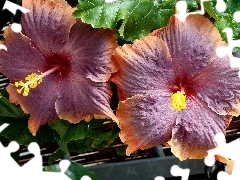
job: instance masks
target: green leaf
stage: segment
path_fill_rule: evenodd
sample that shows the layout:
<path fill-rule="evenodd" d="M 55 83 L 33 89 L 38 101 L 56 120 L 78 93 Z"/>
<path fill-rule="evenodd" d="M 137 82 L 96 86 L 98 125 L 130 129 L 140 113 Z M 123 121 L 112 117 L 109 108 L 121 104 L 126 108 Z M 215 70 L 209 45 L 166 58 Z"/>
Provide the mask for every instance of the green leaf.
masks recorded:
<path fill-rule="evenodd" d="M 92 172 L 88 170 L 88 169 L 77 163 L 73 162 L 72 162 L 69 167 L 65 173 L 71 180 L 79 180 L 85 175 L 89 176 L 92 180 L 97 180 L 97 179 L 96 175 Z M 53 166 L 48 166 L 44 167 L 44 171 L 51 172 L 59 172 L 61 171 L 59 165 L 51 165 Z"/>
<path fill-rule="evenodd" d="M 84 153 L 90 151 L 91 151 L 95 148 L 100 149 L 100 150 L 105 148 L 111 144 L 118 136 L 119 132 L 119 127 L 118 129 L 117 125 L 115 125 L 106 131 L 100 132 L 97 130 L 89 128 L 84 139 L 74 140 L 76 141 L 70 141 L 68 144 L 68 150 L 71 152 L 75 152 Z M 94 124 L 99 120 L 95 120 Z M 101 128 L 98 129 L 101 130 Z M 90 122 L 91 124 L 91 121 Z M 90 125 L 89 126 L 90 128 Z"/>
<path fill-rule="evenodd" d="M 218 18 L 217 14 L 215 13 L 218 13 L 215 8 L 216 4 L 216 2 L 208 1 L 203 3 L 204 5 L 204 10 L 215 20 L 219 19 Z"/>
<path fill-rule="evenodd" d="M 94 140 L 91 138 L 85 138 L 84 140 L 80 140 L 72 141 L 68 143 L 68 148 L 70 152 L 72 152 L 85 153 L 93 150 L 94 148 L 92 146 Z"/>
<path fill-rule="evenodd" d="M 92 180 L 97 180 L 97 176 L 92 172 L 88 170 L 88 169 L 77 163 L 73 162 L 72 162 L 70 166 L 66 172 L 67 176 L 68 176 L 72 179 L 70 180 L 78 180 L 80 179 L 85 175 L 89 176 Z"/>
<path fill-rule="evenodd" d="M 47 143 L 51 143 L 55 141 L 53 135 L 53 133 L 51 129 L 47 124 L 42 126 L 41 127 L 37 133 L 38 134 L 34 137 L 30 132 L 28 128 L 28 118 L 22 118 L 4 117 L 0 117 L 0 124 L 6 123 L 10 124 L 7 128 L 2 131 L 0 135 L 4 137 L 9 139 L 11 141 L 15 141 L 20 144 L 23 145 L 28 145 L 32 142 L 36 142 L 40 144 Z"/>
<path fill-rule="evenodd" d="M 122 147 L 116 149 L 118 155 L 122 156 L 126 155 L 126 152 L 127 146 Z"/>
<path fill-rule="evenodd" d="M 93 145 L 92 146 L 96 148 L 101 150 L 102 149 L 103 149 L 109 145 L 118 137 L 119 129 L 116 124 L 115 126 L 113 126 L 111 131 L 103 132 L 100 133 L 96 132 L 92 132 L 91 137 L 95 138 L 94 139 Z"/>
<path fill-rule="evenodd" d="M 229 28 L 230 28 L 234 29 L 234 25 L 232 22 L 232 17 L 230 16 L 226 16 L 224 17 L 218 18 L 220 19 L 214 22 L 216 23 L 214 23 L 217 28 L 219 31 L 224 41 L 228 42 L 227 37 L 225 32 L 223 32 L 224 29 L 228 27 Z M 236 27 L 235 29 L 236 30 Z"/>
<path fill-rule="evenodd" d="M 4 98 L 2 97 L 6 98 L 9 98 L 8 91 L 7 93 L 6 89 L 4 89 L 0 91 L 0 98 Z"/>
<path fill-rule="evenodd" d="M 170 18 L 175 12 L 175 10 L 173 9 L 161 9 L 159 12 L 160 17 L 161 15 L 160 27 L 162 27 L 166 26 Z"/>
<path fill-rule="evenodd" d="M 20 107 L 12 103 L 6 98 L 2 97 L 1 99 L 0 97 L 0 116 L 3 117 L 26 117 L 26 114 L 22 111 Z"/>
<path fill-rule="evenodd" d="M 59 135 L 61 139 L 61 142 L 68 142 L 72 140 L 84 139 L 85 137 L 87 126 L 87 122 L 83 121 L 78 122 L 80 123 L 74 124 L 67 122 L 69 121 L 61 120 L 57 120 L 55 121 L 49 122 L 49 126 L 56 131 Z"/>
<path fill-rule="evenodd" d="M 57 149 L 54 153 L 53 152 L 49 158 L 48 163 L 49 164 L 51 164 L 49 165 L 53 164 L 53 162 L 59 159 L 60 159 L 65 155 L 67 154 L 61 149 Z"/>
<path fill-rule="evenodd" d="M 228 1 L 225 0 L 227 7 L 227 12 L 232 14 L 237 11 L 240 11 L 240 1 L 238 0 L 226 0 Z"/>
<path fill-rule="evenodd" d="M 59 158 L 63 153 L 69 154 L 69 152 L 73 152 L 84 153 L 90 151 L 92 151 L 94 148 L 103 149 L 107 147 L 110 144 L 118 137 L 119 129 L 116 124 L 113 124 L 102 131 L 102 125 L 104 128 L 104 124 L 105 120 L 97 119 L 93 118 L 90 122 L 80 121 L 80 122 L 76 124 L 72 124 L 67 121 L 63 120 L 58 120 L 50 122 L 49 121 L 49 125 L 54 131 L 54 136 L 56 140 L 57 138 L 59 145 L 59 150 L 53 154 L 52 155 L 50 159 L 51 163 Z"/>
<path fill-rule="evenodd" d="M 69 151 L 67 146 L 68 144 L 68 142 L 63 142 L 59 143 L 59 148 L 65 152 L 65 154 L 69 154 Z"/>
<path fill-rule="evenodd" d="M 56 142 L 56 139 L 54 137 L 53 131 L 49 126 L 48 124 L 45 124 L 41 126 L 38 131 L 35 137 L 36 138 L 36 142 L 40 145 L 44 144 L 45 143 L 52 143 Z M 32 134 L 31 135 L 32 137 Z"/>
<path fill-rule="evenodd" d="M 214 23 L 217 28 L 219 31 L 224 41 L 228 42 L 226 34 L 226 33 L 222 31 L 226 28 L 231 28 L 233 31 L 233 39 L 240 39 L 240 23 L 236 23 L 234 20 L 233 16 L 234 12 L 239 11 L 240 11 L 240 1 L 236 0 L 231 0 L 225 1 L 227 8 L 225 12 L 224 13 L 220 13 L 216 10 L 215 5 L 216 7 L 216 0 L 211 1 L 213 2 L 205 2 L 204 5 L 206 11 L 215 21 Z M 239 50 L 235 48 L 234 51 Z"/>
<path fill-rule="evenodd" d="M 27 120 L 23 118 L 11 118 L 13 117 L 6 118 L 0 117 L 0 124 L 7 123 L 11 124 L 5 129 L 1 132 L 1 136 L 5 137 L 11 140 L 14 140 L 20 144 L 25 145 L 27 145 L 34 141 L 36 141 L 36 138 L 34 138 L 28 129 Z"/>
<path fill-rule="evenodd" d="M 79 4 L 78 4 L 74 13 L 73 14 L 75 17 L 80 18 L 84 22 L 90 24 L 95 28 L 108 28 L 112 29 L 116 26 L 119 21 L 123 21 L 118 30 L 120 35 L 124 39 L 128 41 L 133 41 L 133 40 L 147 35 L 150 31 L 154 29 L 159 28 L 160 17 L 158 13 L 158 9 L 152 1 L 144 0 L 121 0 L 115 1 L 111 3 L 106 3 L 105 0 L 79 0 Z"/>
<path fill-rule="evenodd" d="M 160 8 L 158 9 L 175 9 L 175 7 L 176 3 L 180 0 L 154 0 L 154 4 Z M 187 8 L 189 12 L 194 11 L 198 9 L 198 6 L 196 0 L 189 0 L 185 1 L 187 2 Z"/>
<path fill-rule="evenodd" d="M 166 26 L 171 16 L 174 15 L 175 11 L 175 6 L 178 1 L 179 0 L 155 0 L 154 3 L 157 7 L 158 5 L 160 19 L 159 24 L 160 22 L 159 26 L 162 27 Z M 195 0 L 188 0 L 187 3 L 187 7 L 188 11 L 196 11 L 198 8 L 198 6 Z"/>
<path fill-rule="evenodd" d="M 100 126 L 104 123 L 104 120 L 94 119 L 92 119 L 89 123 L 89 124 L 88 128 L 91 129 L 96 128 Z"/>

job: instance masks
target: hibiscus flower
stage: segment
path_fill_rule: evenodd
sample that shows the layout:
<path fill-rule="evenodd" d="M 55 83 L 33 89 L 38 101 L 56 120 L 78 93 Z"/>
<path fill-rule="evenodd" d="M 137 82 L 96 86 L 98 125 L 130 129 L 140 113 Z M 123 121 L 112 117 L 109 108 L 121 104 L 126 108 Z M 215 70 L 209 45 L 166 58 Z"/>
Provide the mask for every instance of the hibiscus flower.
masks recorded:
<path fill-rule="evenodd" d="M 95 29 L 90 26 L 83 23 L 72 16 L 73 10 L 64 0 L 23 0 L 21 5 L 31 11 L 23 15 L 21 21 L 22 29 L 22 33 L 15 33 L 9 28 L 4 32 L 5 44 L 8 50 L 0 52 L 0 72 L 7 76 L 12 83 L 7 88 L 11 101 L 17 104 L 20 104 L 22 109 L 31 116 L 28 124 L 29 128 L 33 135 L 36 135 L 38 128 L 46 122 L 60 118 L 76 123 L 83 119 L 89 120 L 93 117 L 105 117 L 116 118 L 109 105 L 111 93 L 108 82 L 111 74 L 117 70 L 111 60 L 111 55 L 117 44 L 112 31 L 103 29 Z"/>
<path fill-rule="evenodd" d="M 211 22 L 207 19 L 200 15 L 189 15 L 184 23 L 180 21 L 173 15 L 166 27 L 156 30 L 148 36 L 139 40 L 135 40 L 132 45 L 128 44 L 117 48 L 113 54 L 113 58 L 119 69 L 117 73 L 110 79 L 117 84 L 119 96 L 121 101 L 117 111 L 118 124 L 121 130 L 120 135 L 121 140 L 128 145 L 127 151 L 127 155 L 138 149 L 146 149 L 161 144 L 169 144 L 173 153 L 182 160 L 189 158 L 193 159 L 204 158 L 207 154 L 207 150 L 216 147 L 216 142 L 214 140 L 214 135 L 219 132 L 225 133 L 226 128 L 230 122 L 233 115 L 239 115 L 240 109 L 239 103 L 240 97 L 240 80 L 238 76 L 239 69 L 230 67 L 229 57 L 227 56 L 220 58 L 216 55 L 216 48 L 219 46 L 228 46 L 222 40 L 220 34 Z"/>

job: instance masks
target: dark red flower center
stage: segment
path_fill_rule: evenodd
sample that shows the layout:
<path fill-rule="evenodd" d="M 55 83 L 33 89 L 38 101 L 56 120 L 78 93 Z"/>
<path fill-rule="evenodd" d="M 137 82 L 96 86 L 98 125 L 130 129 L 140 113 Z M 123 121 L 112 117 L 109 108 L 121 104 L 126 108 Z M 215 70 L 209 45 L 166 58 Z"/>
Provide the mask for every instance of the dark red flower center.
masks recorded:
<path fill-rule="evenodd" d="M 45 70 L 44 72 L 38 71 L 39 72 L 34 72 L 30 74 L 25 78 L 25 82 L 23 81 L 21 81 L 15 82 L 15 86 L 18 88 L 17 91 L 20 95 L 21 94 L 23 93 L 23 96 L 28 96 L 30 89 L 33 89 L 37 87 L 42 82 L 43 78 L 51 74 L 52 75 L 56 76 L 61 79 L 65 77 L 69 74 L 71 67 L 71 57 L 65 53 L 55 53 L 57 54 L 52 54 L 48 55 L 45 59 L 46 61 Z"/>
<path fill-rule="evenodd" d="M 46 66 L 46 70 L 53 69 L 51 68 L 58 67 L 58 68 L 53 74 L 60 77 L 63 77 L 68 75 L 70 71 L 71 67 L 71 56 L 66 53 L 55 53 L 57 54 L 52 54 L 48 55 L 45 59 L 47 62 Z"/>
<path fill-rule="evenodd" d="M 194 94 L 193 89 L 193 84 L 191 83 L 187 80 L 179 79 L 175 79 L 173 86 L 170 89 L 170 90 L 172 93 L 176 93 L 178 91 L 183 92 L 187 95 L 185 96 L 190 96 Z"/>

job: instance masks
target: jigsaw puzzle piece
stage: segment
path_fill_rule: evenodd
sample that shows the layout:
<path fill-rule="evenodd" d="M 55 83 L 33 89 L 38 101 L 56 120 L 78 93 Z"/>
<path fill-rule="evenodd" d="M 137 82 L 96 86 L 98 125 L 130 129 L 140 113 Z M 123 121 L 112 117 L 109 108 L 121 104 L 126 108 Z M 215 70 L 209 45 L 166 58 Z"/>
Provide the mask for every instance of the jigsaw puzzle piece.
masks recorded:
<path fill-rule="evenodd" d="M 31 10 L 29 10 L 23 7 L 11 2 L 7 0 L 6 0 L 4 6 L 3 5 L 3 10 L 6 9 L 8 9 L 12 14 L 16 14 L 17 10 L 19 10 L 23 13 L 27 13 Z"/>
<path fill-rule="evenodd" d="M 10 21 L 10 19 L 14 16 L 21 16 L 21 13 L 28 13 L 30 10 L 27 9 L 14 3 L 7 0 L 4 0 L 3 2 L 2 0 L 0 6 L 2 6 L 4 2 L 4 6 L 2 7 L 2 11 L 0 15 L 1 29 L 2 29 L 5 24 Z M 13 31 L 17 33 L 21 32 L 22 28 L 20 24 L 20 18 L 18 18 L 18 20 L 12 24 L 11 28 Z"/>
<path fill-rule="evenodd" d="M 0 45 L 0 49 L 2 49 L 6 51 L 7 51 L 7 47 L 5 45 L 1 44 Z"/>
<path fill-rule="evenodd" d="M 165 180 L 165 178 L 161 176 L 158 176 L 153 179 L 155 180 Z"/>
<path fill-rule="evenodd" d="M 214 164 L 216 155 L 228 158 L 230 159 L 230 161 L 226 163 L 229 169 L 226 171 L 230 172 L 231 170 L 231 174 L 228 173 L 223 171 L 219 172 L 217 176 L 218 178 L 218 180 L 224 180 L 226 179 L 231 180 L 235 180 L 240 177 L 240 158 L 239 154 L 240 146 L 240 139 L 237 139 L 231 142 L 226 144 L 225 141 L 224 135 L 221 133 L 222 134 L 218 134 L 215 136 L 215 140 L 218 145 L 219 146 L 215 148 L 208 151 L 208 154 L 204 161 L 207 166 L 211 166 Z"/>
<path fill-rule="evenodd" d="M 1 177 L 8 177 L 10 179 L 16 176 L 14 175 L 17 174 L 20 172 L 20 167 L 16 161 L 12 158 L 11 153 L 16 152 L 19 148 L 19 144 L 17 142 L 13 141 L 12 142 L 11 141 L 7 147 L 4 147 L 1 142 L 0 144 L 0 179 L 4 179 L 2 178 Z"/>
<path fill-rule="evenodd" d="M 79 180 L 92 180 L 89 176 L 85 175 Z M 156 179 L 159 180 L 166 180 L 164 179 Z"/>
<path fill-rule="evenodd" d="M 216 55 L 219 57 L 229 56 L 230 60 L 230 64 L 232 68 L 240 68 L 240 59 L 236 57 L 232 56 L 232 52 L 235 47 L 240 47 L 240 40 L 238 39 L 239 40 L 234 40 L 233 37 L 233 30 L 230 28 L 226 28 L 222 31 L 226 33 L 227 38 L 228 42 L 228 46 L 227 47 L 221 46 L 217 47 L 216 51 Z M 239 76 L 240 78 L 240 73 Z"/>
<path fill-rule="evenodd" d="M 219 13 L 220 11 L 220 13 L 225 11 L 227 7 L 226 6 L 225 2 L 222 0 L 217 0 L 216 9 Z"/>
<path fill-rule="evenodd" d="M 234 18 L 235 23 L 236 22 L 240 22 L 240 11 L 236 11 L 233 16 Z"/>
<path fill-rule="evenodd" d="M 34 173 L 37 173 L 42 172 L 42 158 L 39 145 L 35 142 L 33 142 L 28 145 L 28 151 L 34 155 L 35 156 L 21 167 L 22 171 Z"/>
<path fill-rule="evenodd" d="M 174 165 L 172 166 L 170 171 L 172 175 L 176 177 L 177 176 L 183 177 L 180 179 L 182 180 L 188 180 L 190 172 L 190 169 L 186 168 L 188 169 L 183 169 L 176 165 Z"/>
<path fill-rule="evenodd" d="M 19 148 L 19 144 L 17 142 L 13 141 L 12 142 L 11 141 L 7 147 L 4 147 L 1 142 L 0 143 L 0 160 L 1 158 L 0 165 L 0 170 L 5 173 L 11 170 L 18 170 L 19 166 L 20 167 L 16 162 L 11 156 L 11 153 L 16 152 Z M 5 128 L 9 126 L 9 124 L 5 123 L 0 126 L 0 132 L 2 132 Z"/>
<path fill-rule="evenodd" d="M 1 125 L 0 128 L 0 133 L 6 128 L 10 125 L 7 123 L 5 123 Z"/>
<path fill-rule="evenodd" d="M 59 164 L 59 167 L 61 171 L 59 172 L 42 172 L 42 174 L 40 175 L 42 179 L 46 178 L 51 179 L 66 180 L 71 180 L 65 173 L 68 168 L 69 168 L 70 164 L 71 163 L 67 160 L 61 160 Z"/>
<path fill-rule="evenodd" d="M 187 2 L 185 1 L 181 1 L 183 0 L 179 1 L 176 4 L 175 9 L 176 7 L 176 12 L 175 16 L 181 21 L 184 22 L 187 16 L 193 14 L 199 14 L 203 15 L 205 12 L 203 2 L 209 1 L 211 0 L 200 0 L 200 5 L 201 7 L 199 11 L 193 12 L 189 12 L 188 14 L 187 9 Z"/>

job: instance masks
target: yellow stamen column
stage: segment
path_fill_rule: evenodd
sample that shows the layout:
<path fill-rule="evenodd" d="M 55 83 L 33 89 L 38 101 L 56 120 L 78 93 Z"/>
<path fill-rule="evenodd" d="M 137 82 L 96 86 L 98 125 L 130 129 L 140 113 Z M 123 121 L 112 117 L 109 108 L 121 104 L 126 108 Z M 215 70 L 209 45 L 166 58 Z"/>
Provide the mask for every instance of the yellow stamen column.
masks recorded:
<path fill-rule="evenodd" d="M 21 86 L 21 88 L 16 90 L 20 94 L 21 94 L 23 90 L 23 96 L 28 96 L 28 94 L 31 88 L 32 89 L 33 89 L 37 87 L 37 85 L 39 85 L 42 81 L 42 75 L 41 77 L 42 72 L 39 76 L 37 73 L 33 73 L 29 75 L 25 78 L 26 82 L 24 83 L 23 81 L 15 82 L 15 86 L 17 87 Z"/>
<path fill-rule="evenodd" d="M 30 89 L 33 89 L 37 87 L 42 81 L 43 77 L 44 77 L 54 72 L 58 69 L 59 69 L 58 65 L 57 67 L 55 67 L 43 73 L 39 71 L 38 70 L 38 75 L 37 73 L 33 73 L 27 76 L 25 79 L 26 82 L 21 81 L 15 82 L 15 86 L 18 87 L 20 86 L 21 88 L 16 91 L 20 94 L 21 94 L 23 90 L 23 96 L 28 96 Z"/>
<path fill-rule="evenodd" d="M 186 109 L 186 96 L 184 92 L 177 91 L 177 92 L 172 95 L 171 100 L 171 104 L 172 108 L 176 109 L 178 111 L 182 111 L 180 110 Z"/>

